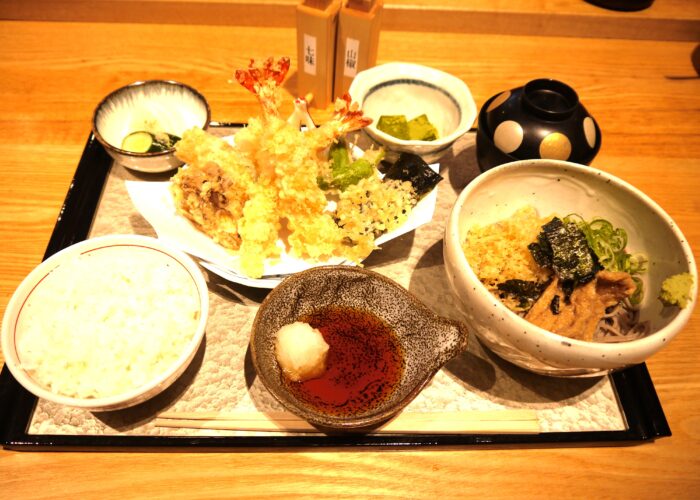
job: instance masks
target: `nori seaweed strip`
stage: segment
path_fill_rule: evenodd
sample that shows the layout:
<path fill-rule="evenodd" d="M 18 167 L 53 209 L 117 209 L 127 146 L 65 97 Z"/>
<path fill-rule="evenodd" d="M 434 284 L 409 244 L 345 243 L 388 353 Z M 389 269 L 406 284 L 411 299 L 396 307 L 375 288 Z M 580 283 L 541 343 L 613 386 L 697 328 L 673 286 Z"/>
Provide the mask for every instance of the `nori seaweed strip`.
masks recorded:
<path fill-rule="evenodd" d="M 552 314 L 557 315 L 560 313 L 560 297 L 557 293 L 552 299 L 549 307 Z"/>
<path fill-rule="evenodd" d="M 552 268 L 552 250 L 545 236 L 544 231 L 537 236 L 537 241 L 529 244 L 528 247 L 533 258 L 538 265 L 545 268 Z"/>
<path fill-rule="evenodd" d="M 551 267 L 562 282 L 571 282 L 574 286 L 585 283 L 591 280 L 600 268 L 594 255 L 590 248 L 583 232 L 574 223 L 564 224 L 561 219 L 554 217 L 551 221 L 544 225 L 542 233 L 538 237 L 538 247 L 542 247 L 545 240 L 551 252 Z M 532 250 L 533 256 L 536 260 L 542 257 Z"/>
<path fill-rule="evenodd" d="M 559 284 L 560 289 L 564 292 L 564 300 L 567 305 L 571 304 L 570 298 L 573 292 L 576 285 L 576 281 L 571 280 L 567 281 L 560 281 Z"/>
<path fill-rule="evenodd" d="M 529 309 L 537 300 L 546 288 L 549 282 L 540 283 L 535 281 L 530 281 L 515 279 L 511 279 L 498 284 L 497 285 L 498 290 L 503 293 L 511 296 L 518 300 L 518 306 L 521 308 Z"/>
<path fill-rule="evenodd" d="M 386 178 L 412 182 L 411 183 L 418 197 L 428 192 L 444 178 L 432 170 L 429 166 L 421 157 L 411 153 L 401 153 L 398 159 L 395 163 L 387 165 L 387 162 L 383 161 L 381 170 L 385 173 Z"/>

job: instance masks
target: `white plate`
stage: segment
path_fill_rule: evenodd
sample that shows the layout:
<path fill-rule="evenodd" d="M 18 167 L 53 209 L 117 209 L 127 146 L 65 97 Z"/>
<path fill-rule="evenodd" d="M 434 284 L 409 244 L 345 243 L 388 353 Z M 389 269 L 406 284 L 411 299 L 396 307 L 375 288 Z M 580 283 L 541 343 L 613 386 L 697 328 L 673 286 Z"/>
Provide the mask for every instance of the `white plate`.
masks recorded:
<path fill-rule="evenodd" d="M 287 254 L 284 250 L 284 244 L 280 239 L 277 243 L 282 251 L 280 259 L 266 259 L 262 278 L 256 279 L 246 276 L 241 270 L 239 256 L 220 245 L 200 230 L 188 219 L 177 212 L 170 189 L 170 182 L 126 181 L 126 188 L 136 208 L 155 230 L 160 239 L 199 259 L 204 267 L 227 280 L 248 286 L 260 288 L 273 288 L 285 277 L 291 274 L 322 265 L 350 264 L 347 260 L 341 257 L 334 258 L 324 262 L 309 262 Z M 424 196 L 412 210 L 406 222 L 401 226 L 376 238 L 376 244 L 380 245 L 409 232 L 431 221 L 433 216 L 437 198 L 437 185 L 431 192 Z M 429 165 L 434 171 L 439 172 L 439 164 Z"/>

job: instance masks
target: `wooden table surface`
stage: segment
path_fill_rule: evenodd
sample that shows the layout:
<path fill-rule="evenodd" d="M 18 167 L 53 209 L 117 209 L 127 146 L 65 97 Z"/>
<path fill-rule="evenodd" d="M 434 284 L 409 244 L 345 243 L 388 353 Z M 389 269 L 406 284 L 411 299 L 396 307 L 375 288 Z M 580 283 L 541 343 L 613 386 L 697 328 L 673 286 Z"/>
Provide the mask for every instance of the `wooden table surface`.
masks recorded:
<path fill-rule="evenodd" d="M 471 494 L 494 496 L 690 498 L 700 483 L 700 314 L 697 309 L 686 329 L 665 349 L 647 364 L 674 436 L 647 443 L 621 447 L 463 448 L 387 450 L 259 451 L 240 453 L 70 453 L 0 451 L 0 490 L 4 498 L 79 497 L 118 498 L 140 496 L 177 498 L 202 497 L 318 496 L 331 497 L 461 497 Z M 214 121 L 243 121 L 258 111 L 256 103 L 244 89 L 228 83 L 234 69 L 246 66 L 248 59 L 277 55 L 292 55 L 292 73 L 286 87 L 295 92 L 295 30 L 288 26 L 275 27 L 95 22 L 0 21 L 0 313 L 23 277 L 40 262 L 88 135 L 93 108 L 103 96 L 120 85 L 141 79 L 166 78 L 184 81 L 199 89 L 209 100 Z M 603 146 L 593 165 L 625 179 L 650 195 L 675 219 L 698 255 L 700 240 L 700 81 L 691 61 L 697 42 L 474 33 L 386 31 L 382 31 L 378 62 L 401 60 L 430 65 L 454 74 L 468 83 L 479 108 L 490 96 L 538 77 L 555 77 L 573 86 L 603 131 Z M 328 117 L 328 111 L 312 111 L 318 121 Z"/>

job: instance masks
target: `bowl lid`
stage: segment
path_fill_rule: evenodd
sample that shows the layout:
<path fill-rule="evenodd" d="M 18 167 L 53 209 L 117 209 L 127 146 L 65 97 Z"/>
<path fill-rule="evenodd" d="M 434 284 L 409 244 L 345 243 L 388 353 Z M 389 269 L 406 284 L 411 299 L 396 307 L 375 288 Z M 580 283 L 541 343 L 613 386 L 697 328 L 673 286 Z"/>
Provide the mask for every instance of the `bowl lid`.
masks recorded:
<path fill-rule="evenodd" d="M 545 159 L 569 161 L 589 165 L 598 152 L 602 143 L 601 131 L 597 123 L 581 103 L 575 90 L 567 84 L 556 80 L 543 78 L 530 81 L 523 86 L 495 95 L 484 104 L 479 115 L 479 134 L 483 136 L 477 142 L 477 153 L 482 171 L 504 163 L 504 154 L 515 160 L 530 159 Z"/>

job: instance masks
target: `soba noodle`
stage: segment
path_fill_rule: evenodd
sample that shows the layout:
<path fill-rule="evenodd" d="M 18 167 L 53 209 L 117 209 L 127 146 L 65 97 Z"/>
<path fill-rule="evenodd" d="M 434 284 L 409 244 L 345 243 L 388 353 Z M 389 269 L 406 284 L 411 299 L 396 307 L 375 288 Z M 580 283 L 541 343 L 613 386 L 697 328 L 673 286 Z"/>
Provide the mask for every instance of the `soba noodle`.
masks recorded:
<path fill-rule="evenodd" d="M 544 266 L 530 255 L 533 242 L 538 241 L 543 228 L 552 218 L 542 219 L 533 207 L 524 207 L 508 218 L 489 225 L 470 227 L 463 245 L 465 256 L 482 283 L 510 309 L 524 317 L 533 311 L 528 320 L 552 331 L 573 338 L 603 342 L 621 342 L 643 337 L 649 333 L 649 322 L 640 322 L 638 309 L 642 292 L 640 273 L 644 271 L 645 257 L 626 253 L 626 234 L 624 229 L 614 227 L 602 218 L 588 223 L 579 217 L 574 220 L 565 219 L 565 223 L 582 227 L 580 238 L 587 238 L 580 245 L 591 253 L 598 269 L 581 281 L 565 282 L 557 278 L 553 267 Z M 607 246 L 605 259 L 597 259 L 595 247 L 589 242 L 591 231 L 602 226 L 618 240 Z M 632 269 L 603 268 L 602 263 L 631 261 L 636 266 Z M 536 289 L 535 298 L 526 295 Z M 540 299 L 550 301 L 537 304 Z M 625 244 L 620 248 L 619 241 Z M 576 305 L 570 302 L 575 298 Z M 566 314 L 559 314 L 566 309 Z"/>

